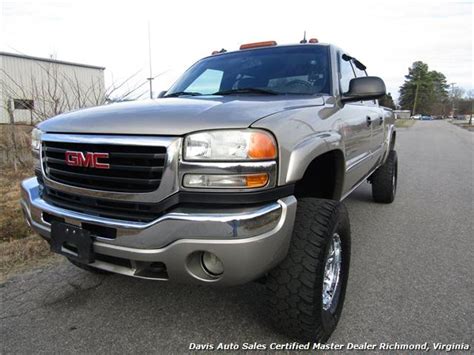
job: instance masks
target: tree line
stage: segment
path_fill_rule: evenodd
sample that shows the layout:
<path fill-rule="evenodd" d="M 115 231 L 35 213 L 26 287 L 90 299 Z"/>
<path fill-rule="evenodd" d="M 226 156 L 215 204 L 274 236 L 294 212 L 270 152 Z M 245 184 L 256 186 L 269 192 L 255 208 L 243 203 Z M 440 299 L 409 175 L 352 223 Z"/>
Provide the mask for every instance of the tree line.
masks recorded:
<path fill-rule="evenodd" d="M 421 61 L 415 61 L 409 69 L 404 82 L 399 91 L 400 95 L 399 100 L 400 109 L 410 110 L 412 115 L 421 114 L 443 116 L 472 114 L 473 107 L 474 93 L 472 90 L 467 93 L 461 88 L 448 84 L 446 77 L 443 73 L 434 70 L 430 70 L 428 64 Z"/>
<path fill-rule="evenodd" d="M 408 70 L 405 80 L 399 91 L 400 94 L 398 106 L 389 92 L 379 100 L 379 105 L 395 109 L 409 110 L 412 115 L 421 114 L 440 116 L 463 115 L 469 115 L 473 113 L 474 101 L 474 90 L 470 90 L 466 92 L 463 88 L 457 87 L 448 83 L 446 77 L 443 73 L 433 70 L 429 70 L 429 66 L 425 63 L 421 61 L 415 61 Z"/>

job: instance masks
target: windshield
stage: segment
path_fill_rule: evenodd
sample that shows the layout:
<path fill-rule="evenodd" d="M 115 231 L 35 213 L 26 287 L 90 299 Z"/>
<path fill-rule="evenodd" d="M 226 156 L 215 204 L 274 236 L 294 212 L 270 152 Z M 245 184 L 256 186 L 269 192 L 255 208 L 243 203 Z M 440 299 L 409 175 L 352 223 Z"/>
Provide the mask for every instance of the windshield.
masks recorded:
<path fill-rule="evenodd" d="M 308 46 L 293 46 L 265 48 L 228 53 L 205 58 L 195 64 L 183 74 L 167 93 L 166 96 L 199 95 L 249 94 L 253 95 L 298 94 L 310 95 L 315 94 L 330 94 L 329 57 L 329 51 L 327 46 L 306 45 Z"/>

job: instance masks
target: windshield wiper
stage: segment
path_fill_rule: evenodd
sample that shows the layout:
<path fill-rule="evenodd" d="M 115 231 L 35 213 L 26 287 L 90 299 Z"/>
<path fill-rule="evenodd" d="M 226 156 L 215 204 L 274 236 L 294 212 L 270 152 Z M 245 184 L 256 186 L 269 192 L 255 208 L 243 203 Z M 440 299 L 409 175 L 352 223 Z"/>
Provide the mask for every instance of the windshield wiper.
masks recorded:
<path fill-rule="evenodd" d="M 255 94 L 272 95 L 277 95 L 281 94 L 277 92 L 270 89 L 252 88 L 239 88 L 237 89 L 232 89 L 220 91 L 214 93 L 211 95 L 223 95 L 240 94 L 251 93 Z"/>
<path fill-rule="evenodd" d="M 202 95 L 201 93 L 197 92 L 192 92 L 182 91 L 178 91 L 180 92 L 176 92 L 165 95 L 164 97 L 171 97 L 186 96 L 198 96 Z"/>

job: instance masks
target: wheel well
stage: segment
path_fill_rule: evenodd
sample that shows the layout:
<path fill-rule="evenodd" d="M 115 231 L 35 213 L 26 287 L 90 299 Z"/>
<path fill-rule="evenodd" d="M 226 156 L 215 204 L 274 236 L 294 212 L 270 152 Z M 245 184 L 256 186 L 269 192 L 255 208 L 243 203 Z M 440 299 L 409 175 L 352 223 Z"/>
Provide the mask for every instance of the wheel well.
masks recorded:
<path fill-rule="evenodd" d="M 296 183 L 295 192 L 296 197 L 314 197 L 339 200 L 341 196 L 343 183 L 345 165 L 343 152 L 339 150 L 333 150 L 323 154 L 314 159 L 308 166 L 302 179 Z"/>

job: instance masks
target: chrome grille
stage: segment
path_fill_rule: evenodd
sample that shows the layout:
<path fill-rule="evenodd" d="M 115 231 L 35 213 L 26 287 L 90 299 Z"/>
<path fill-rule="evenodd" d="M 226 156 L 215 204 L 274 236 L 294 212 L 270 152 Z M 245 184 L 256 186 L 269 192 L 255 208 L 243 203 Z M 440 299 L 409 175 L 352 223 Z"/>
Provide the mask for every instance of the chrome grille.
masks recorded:
<path fill-rule="evenodd" d="M 110 200 L 106 200 L 88 197 L 62 192 L 48 187 L 44 187 L 41 196 L 44 200 L 53 205 L 59 207 L 66 209 L 101 217 L 130 221 L 143 222 L 150 222 L 158 218 L 163 213 L 156 204 L 148 203 L 139 203 Z"/>
<path fill-rule="evenodd" d="M 144 146 L 113 144 L 102 144 L 42 141 L 42 158 L 44 170 L 47 177 L 58 182 L 73 186 L 97 190 L 123 192 L 150 192 L 156 190 L 160 185 L 167 156 L 166 147 L 156 146 Z M 108 153 L 108 158 L 102 160 L 109 164 L 109 169 L 101 169 L 78 166 L 71 166 L 66 163 L 66 151 L 81 152 L 85 154 L 92 152 Z"/>

